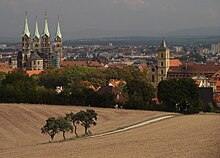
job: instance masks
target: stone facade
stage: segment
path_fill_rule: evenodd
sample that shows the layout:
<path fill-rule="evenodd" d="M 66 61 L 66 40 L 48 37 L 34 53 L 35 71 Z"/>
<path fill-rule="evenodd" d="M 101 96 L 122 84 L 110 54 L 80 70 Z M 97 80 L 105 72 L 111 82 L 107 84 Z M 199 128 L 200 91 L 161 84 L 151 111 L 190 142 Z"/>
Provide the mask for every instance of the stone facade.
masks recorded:
<path fill-rule="evenodd" d="M 158 49 L 158 74 L 157 78 L 158 76 L 157 82 L 159 83 L 160 81 L 165 80 L 167 79 L 167 75 L 170 65 L 170 51 L 168 47 L 167 48 L 165 40 L 164 38 L 159 48 Z"/>
<path fill-rule="evenodd" d="M 38 29 L 37 18 L 36 21 L 35 31 L 32 40 L 32 44 L 31 41 L 31 35 L 29 31 L 27 16 L 27 14 L 25 20 L 25 25 L 24 30 L 22 36 L 22 51 L 18 56 L 17 60 L 18 66 L 18 68 L 22 68 L 28 70 L 40 70 L 47 69 L 51 67 L 55 67 L 60 68 L 61 63 L 62 59 L 62 36 L 59 22 L 58 21 L 57 27 L 57 31 L 54 39 L 54 43 L 52 45 L 50 39 L 50 34 L 47 19 L 45 14 L 44 28 L 41 38 Z"/>

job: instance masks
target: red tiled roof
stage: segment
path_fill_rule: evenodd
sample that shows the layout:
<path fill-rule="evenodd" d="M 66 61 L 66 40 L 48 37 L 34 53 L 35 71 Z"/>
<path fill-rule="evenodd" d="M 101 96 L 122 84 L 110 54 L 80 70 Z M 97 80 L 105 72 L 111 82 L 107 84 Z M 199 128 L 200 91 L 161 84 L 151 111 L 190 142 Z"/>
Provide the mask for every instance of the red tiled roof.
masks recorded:
<path fill-rule="evenodd" d="M 0 72 L 4 72 L 7 73 L 13 71 L 12 67 L 11 69 L 8 63 L 0 63 Z"/>
<path fill-rule="evenodd" d="M 110 68 L 123 68 L 127 66 L 127 64 L 108 64 L 107 66 Z"/>
<path fill-rule="evenodd" d="M 180 66 L 184 64 L 178 59 L 171 59 L 170 62 L 170 66 Z"/>
<path fill-rule="evenodd" d="M 43 71 L 44 70 L 28 70 L 27 69 L 26 74 L 28 74 L 28 76 L 37 75 L 41 74 Z"/>
<path fill-rule="evenodd" d="M 220 69 L 211 77 L 216 77 L 220 78 Z"/>
<path fill-rule="evenodd" d="M 97 61 L 90 61 L 92 62 L 88 62 L 88 66 L 93 67 L 102 67 L 102 65 Z"/>
<path fill-rule="evenodd" d="M 67 67 L 82 66 L 97 67 L 102 67 L 102 66 L 99 62 L 95 61 L 88 61 L 90 62 L 84 61 L 64 61 L 61 63 L 61 67 Z"/>
<path fill-rule="evenodd" d="M 170 67 L 168 72 L 173 73 L 199 73 L 206 74 L 208 73 L 213 74 L 217 72 L 219 69 L 220 71 L 220 64 L 207 65 L 203 64 L 195 64 L 191 65 L 183 64 L 185 65 L 177 66 Z"/>
<path fill-rule="evenodd" d="M 139 65 L 144 69 L 148 68 L 147 67 L 147 64 L 146 63 Z"/>

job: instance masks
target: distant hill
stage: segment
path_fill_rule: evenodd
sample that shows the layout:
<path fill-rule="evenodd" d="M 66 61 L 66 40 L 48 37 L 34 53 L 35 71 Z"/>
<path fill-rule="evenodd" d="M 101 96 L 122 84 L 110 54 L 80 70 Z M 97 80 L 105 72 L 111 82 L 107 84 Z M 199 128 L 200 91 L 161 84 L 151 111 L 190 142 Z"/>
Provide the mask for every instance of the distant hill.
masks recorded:
<path fill-rule="evenodd" d="M 132 36 L 130 37 L 114 37 L 86 39 L 70 40 L 65 41 L 64 44 L 77 45 L 84 45 L 82 44 L 91 45 L 97 44 L 100 45 L 108 45 L 108 43 L 113 43 L 113 45 L 159 45 L 162 39 L 162 36 L 158 37 L 138 36 Z M 190 35 L 180 35 L 178 36 L 165 36 L 166 39 L 169 45 L 187 45 L 192 43 L 196 44 L 211 45 L 209 44 L 220 42 L 220 35 L 218 36 Z"/>
<path fill-rule="evenodd" d="M 127 42 L 129 45 L 129 42 L 134 44 L 141 41 L 147 42 L 150 41 L 150 42 L 155 41 L 162 40 L 160 39 L 164 36 L 168 39 L 172 40 L 176 40 L 186 38 L 206 38 L 211 36 L 211 38 L 214 36 L 220 36 L 220 27 L 199 27 L 201 28 L 180 29 L 174 31 L 163 33 L 165 32 L 149 30 L 148 29 L 144 30 L 116 30 L 94 29 L 85 29 L 77 31 L 70 32 L 68 33 L 64 31 L 63 34 L 64 40 L 73 41 L 88 41 L 92 42 L 103 41 L 101 42 L 106 41 L 106 42 L 113 41 L 129 41 Z M 2 34 L 0 34 L 0 43 L 9 43 L 20 42 L 21 40 L 18 36 L 12 37 L 14 36 L 6 36 Z"/>
<path fill-rule="evenodd" d="M 21 41 L 21 39 L 14 37 L 10 37 L 0 36 L 0 43 L 16 43 Z"/>
<path fill-rule="evenodd" d="M 199 28 L 195 28 L 185 29 L 181 29 L 166 33 L 166 35 L 171 36 L 213 36 L 213 35 L 215 36 L 220 35 L 220 27 L 203 27 Z"/>

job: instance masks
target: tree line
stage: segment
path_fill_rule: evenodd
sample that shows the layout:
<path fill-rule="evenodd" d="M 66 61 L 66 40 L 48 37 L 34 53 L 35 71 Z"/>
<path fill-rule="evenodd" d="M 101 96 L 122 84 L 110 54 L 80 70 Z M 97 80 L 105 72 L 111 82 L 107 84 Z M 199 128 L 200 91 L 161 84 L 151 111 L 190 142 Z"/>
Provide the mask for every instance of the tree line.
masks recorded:
<path fill-rule="evenodd" d="M 78 125 L 82 125 L 84 128 L 84 134 L 87 136 L 92 134 L 90 130 L 88 130 L 91 126 L 92 125 L 96 125 L 97 118 L 97 114 L 95 110 L 89 109 L 88 109 L 85 111 L 82 110 L 76 113 L 70 112 L 72 113 L 67 113 L 65 117 L 60 117 L 54 118 L 56 117 L 50 117 L 46 120 L 46 124 L 41 128 L 41 132 L 44 134 L 48 134 L 53 142 L 55 135 L 59 133 L 60 132 L 62 132 L 63 138 L 65 141 L 66 139 L 66 133 L 69 132 L 73 133 L 74 132 L 76 137 L 78 137 L 77 128 Z"/>
<path fill-rule="evenodd" d="M 120 69 L 116 68 L 101 69 L 88 67 L 77 67 L 62 69 L 50 69 L 39 75 L 34 75 L 30 77 L 18 71 L 7 74 L 0 73 L 0 102 L 5 103 L 26 103 L 39 104 L 62 105 L 70 105 L 93 106 L 99 107 L 112 108 L 117 104 L 121 104 L 121 106 L 126 109 L 156 110 L 183 113 L 187 114 L 193 113 L 197 113 L 201 111 L 215 111 L 215 104 L 205 105 L 198 96 L 198 87 L 193 79 L 188 78 L 167 80 L 162 81 L 158 84 L 157 89 L 154 89 L 147 79 L 147 71 L 140 72 L 138 69 L 132 66 L 128 66 Z M 109 79 L 116 79 L 124 81 L 128 84 L 124 85 L 119 85 L 117 89 L 127 100 L 127 102 L 121 103 L 116 103 L 116 96 L 111 93 L 99 94 L 98 92 L 88 88 L 88 85 L 92 85 L 96 88 L 108 85 Z M 63 86 L 63 90 L 60 94 L 55 91 L 56 86 Z M 161 104 L 155 104 L 152 100 L 156 95 Z"/>
<path fill-rule="evenodd" d="M 120 69 L 116 68 L 100 69 L 88 67 L 78 67 L 62 69 L 50 69 L 46 71 L 40 75 L 34 75 L 30 77 L 25 74 L 18 71 L 7 74 L 0 78 L 0 94 L 0 102 L 5 103 L 25 103 L 40 104 L 63 105 L 76 105 L 87 106 L 106 107 L 111 108 L 120 103 L 116 103 L 116 96 L 111 93 L 98 94 L 100 93 L 91 89 L 86 85 L 92 85 L 97 89 L 103 86 L 107 86 L 110 79 L 116 79 L 124 81 L 128 84 L 124 85 L 120 85 L 116 88 L 122 96 L 128 100 L 124 103 L 121 103 L 123 108 L 142 109 L 146 109 L 146 103 L 152 100 L 152 97 L 154 97 L 154 90 L 153 86 L 148 83 L 146 79 L 146 72 L 141 72 L 136 68 L 132 66 L 130 66 Z M 55 91 L 56 86 L 62 86 L 63 90 L 60 94 Z M 141 91 L 137 87 L 141 87 Z M 133 104 L 136 103 L 137 107 Z"/>

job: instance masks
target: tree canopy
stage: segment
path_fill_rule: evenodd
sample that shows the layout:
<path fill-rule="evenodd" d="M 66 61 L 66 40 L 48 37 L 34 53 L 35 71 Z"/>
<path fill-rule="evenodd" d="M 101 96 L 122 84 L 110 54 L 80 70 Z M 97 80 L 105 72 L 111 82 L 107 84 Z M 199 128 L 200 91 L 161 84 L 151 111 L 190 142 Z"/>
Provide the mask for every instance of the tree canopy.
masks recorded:
<path fill-rule="evenodd" d="M 194 80 L 185 78 L 183 79 L 179 79 L 165 80 L 160 82 L 158 86 L 158 91 L 157 95 L 159 100 L 162 101 L 163 104 L 167 106 L 168 110 L 171 111 L 183 113 L 195 113 L 199 112 L 200 108 L 199 101 L 198 88 L 196 85 Z"/>
<path fill-rule="evenodd" d="M 46 120 L 46 124 L 41 128 L 41 132 L 44 134 L 48 134 L 51 138 L 51 141 L 53 141 L 54 137 L 59 131 L 59 124 L 57 124 L 57 121 L 55 117 L 51 117 Z"/>
<path fill-rule="evenodd" d="M 70 112 L 72 113 L 67 113 L 65 117 L 60 117 L 54 118 L 56 117 L 50 117 L 46 120 L 46 124 L 41 128 L 41 133 L 46 134 L 47 134 L 51 137 L 51 141 L 53 141 L 54 138 L 57 133 L 62 132 L 63 136 L 63 139 L 66 140 L 66 136 L 65 134 L 70 131 L 73 132 L 73 127 L 74 125 L 75 134 L 78 138 L 77 127 L 77 125 L 80 124 L 85 128 L 85 135 L 91 135 L 91 134 L 90 130 L 88 133 L 88 129 L 92 126 L 90 125 L 96 125 L 97 118 L 97 114 L 95 110 L 89 109 L 88 109 L 85 111 L 82 110 L 76 113 Z"/>
<path fill-rule="evenodd" d="M 85 129 L 85 134 L 88 135 L 91 133 L 89 132 L 88 134 L 88 128 L 92 127 L 90 126 L 93 125 L 95 126 L 96 124 L 97 118 L 97 114 L 94 110 L 88 109 L 85 111 L 81 111 L 78 113 L 79 121 L 81 124 Z"/>
<path fill-rule="evenodd" d="M 1 98 L 3 102 L 12 102 L 19 103 L 23 102 L 24 103 L 29 103 L 27 102 L 33 103 L 36 95 L 36 91 L 37 83 L 33 79 L 26 75 L 18 72 L 14 72 L 6 75 L 4 79 L 2 80 L 0 90 L 0 98 Z"/>
<path fill-rule="evenodd" d="M 149 84 L 144 81 L 136 79 L 129 81 L 127 85 L 128 93 L 129 97 L 128 108 L 139 109 L 146 109 L 146 107 L 147 103 L 151 102 L 153 97 L 154 97 L 154 90 L 153 86 Z"/>

